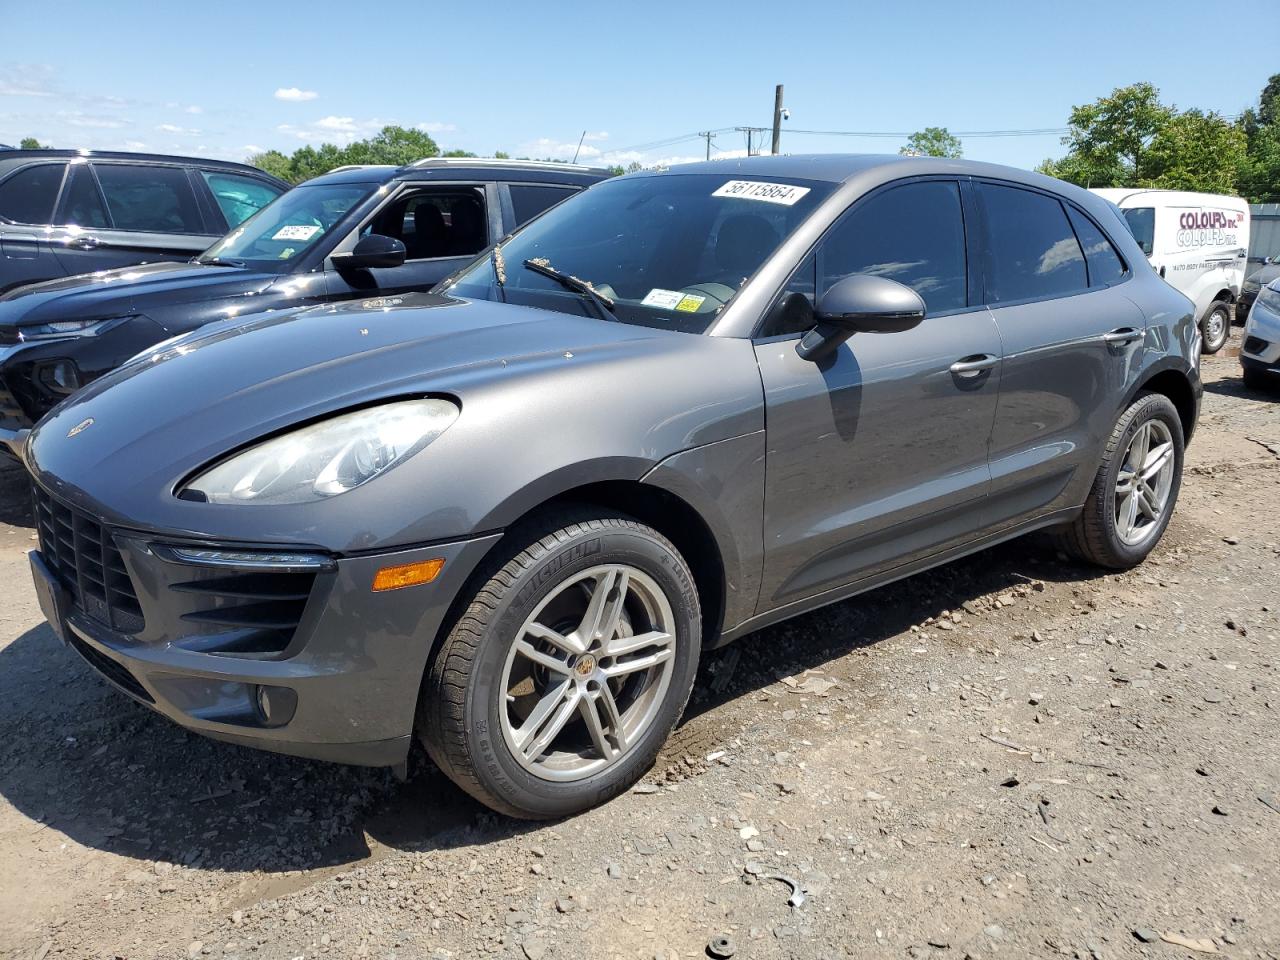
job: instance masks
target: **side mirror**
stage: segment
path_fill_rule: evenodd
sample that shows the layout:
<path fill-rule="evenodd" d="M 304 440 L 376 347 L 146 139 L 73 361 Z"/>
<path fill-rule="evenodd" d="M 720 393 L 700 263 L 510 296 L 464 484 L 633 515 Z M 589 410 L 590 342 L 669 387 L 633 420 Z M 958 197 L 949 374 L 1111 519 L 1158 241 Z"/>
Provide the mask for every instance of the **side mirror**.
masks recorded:
<path fill-rule="evenodd" d="M 391 268 L 401 266 L 406 260 L 406 247 L 400 240 L 377 234 L 369 234 L 359 240 L 349 253 L 332 255 L 331 259 L 336 269 L 340 271 L 377 268 Z"/>
<path fill-rule="evenodd" d="M 887 278 L 867 275 L 853 275 L 840 280 L 819 299 L 815 312 L 818 324 L 797 343 L 796 352 L 802 359 L 817 360 L 828 354 L 855 333 L 891 333 L 905 331 L 918 325 L 926 316 L 926 304 L 917 292 L 903 284 Z"/>

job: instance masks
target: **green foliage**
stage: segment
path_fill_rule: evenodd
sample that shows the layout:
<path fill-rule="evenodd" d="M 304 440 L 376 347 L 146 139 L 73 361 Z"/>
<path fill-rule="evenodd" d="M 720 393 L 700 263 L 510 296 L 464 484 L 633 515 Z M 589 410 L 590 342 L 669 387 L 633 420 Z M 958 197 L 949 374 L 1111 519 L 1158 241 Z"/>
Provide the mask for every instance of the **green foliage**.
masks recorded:
<path fill-rule="evenodd" d="M 946 127 L 927 127 L 923 130 L 911 134 L 906 143 L 899 151 L 900 155 L 940 157 L 958 159 L 963 156 L 961 139 L 951 134 Z"/>
<path fill-rule="evenodd" d="M 42 145 L 35 137 L 25 137 L 20 142 L 20 148 L 26 150 L 43 149 L 47 149 L 47 145 Z"/>
<path fill-rule="evenodd" d="M 1239 193 L 1254 202 L 1280 199 L 1280 73 L 1271 77 L 1261 93 L 1258 107 L 1245 110 L 1235 124 L 1216 113 L 1192 109 L 1181 111 L 1160 101 L 1158 89 L 1146 82 L 1119 88 L 1094 103 L 1073 107 L 1069 120 L 1070 131 L 1063 141 L 1069 152 L 1062 158 L 1045 160 L 1036 170 L 1087 187 L 1140 186 L 1222 193 Z"/>
<path fill-rule="evenodd" d="M 1161 188 L 1233 194 L 1237 185 L 1237 173 L 1246 156 L 1246 137 L 1241 129 L 1215 113 L 1192 109 L 1174 115 L 1161 126 L 1143 156 L 1138 172 L 1141 185 Z"/>
<path fill-rule="evenodd" d="M 326 142 L 319 147 L 304 146 L 287 157 L 276 149 L 249 157 L 249 163 L 292 183 L 298 183 L 327 172 L 339 166 L 354 164 L 385 164 L 401 166 L 421 159 L 438 156 L 440 152 L 437 144 L 427 133 L 390 124 L 371 138 L 354 142 L 343 148 Z M 448 156 L 475 156 L 465 151 L 451 151 Z"/>
<path fill-rule="evenodd" d="M 1111 94 L 1092 103 L 1074 107 L 1069 118 L 1070 131 L 1063 141 L 1068 148 L 1068 156 L 1059 162 L 1062 172 L 1056 175 L 1088 187 L 1133 186 L 1141 180 L 1146 150 L 1177 111 L 1159 102 L 1159 90 L 1148 82 L 1114 89 Z"/>

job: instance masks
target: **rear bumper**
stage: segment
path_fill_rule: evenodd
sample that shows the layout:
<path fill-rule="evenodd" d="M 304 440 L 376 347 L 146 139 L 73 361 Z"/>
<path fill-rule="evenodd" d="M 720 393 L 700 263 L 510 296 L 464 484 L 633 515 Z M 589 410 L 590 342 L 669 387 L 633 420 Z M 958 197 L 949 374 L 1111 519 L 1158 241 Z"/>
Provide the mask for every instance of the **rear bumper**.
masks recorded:
<path fill-rule="evenodd" d="M 254 590 L 285 596 L 294 586 L 286 575 L 236 566 L 176 563 L 171 541 L 158 542 L 73 519 L 71 526 L 37 507 L 42 545 L 32 562 L 34 576 L 53 577 L 67 597 L 60 633 L 97 673 L 122 692 L 186 728 L 213 738 L 275 752 L 351 764 L 376 766 L 403 763 L 411 740 L 420 684 L 439 630 L 457 593 L 499 535 L 365 556 L 325 558 L 324 569 L 312 572 L 302 597 L 280 600 L 244 599 Z M 443 557 L 445 568 L 433 583 L 378 593 L 371 591 L 374 574 L 383 566 Z M 68 576 L 66 559 L 45 543 L 65 530 L 76 544 L 110 543 L 97 567 L 77 556 L 76 572 Z M 108 586 L 107 602 L 80 594 L 81 572 L 87 566 Z M 127 601 L 120 568 L 127 570 L 134 594 Z M 292 604 L 285 629 L 279 628 L 281 603 Z"/>

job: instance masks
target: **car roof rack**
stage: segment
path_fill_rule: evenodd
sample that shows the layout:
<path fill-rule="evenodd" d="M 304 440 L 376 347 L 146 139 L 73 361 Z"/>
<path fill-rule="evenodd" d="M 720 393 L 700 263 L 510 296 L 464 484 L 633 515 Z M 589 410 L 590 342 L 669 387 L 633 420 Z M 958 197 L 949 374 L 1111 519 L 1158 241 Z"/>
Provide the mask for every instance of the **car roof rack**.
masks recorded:
<path fill-rule="evenodd" d="M 408 163 L 405 168 L 420 168 L 428 166 L 447 166 L 451 165 L 470 166 L 483 166 L 530 167 L 555 170 L 572 170 L 588 172 L 598 172 L 604 169 L 585 165 L 548 161 L 520 159 L 442 157 L 431 157 Z"/>

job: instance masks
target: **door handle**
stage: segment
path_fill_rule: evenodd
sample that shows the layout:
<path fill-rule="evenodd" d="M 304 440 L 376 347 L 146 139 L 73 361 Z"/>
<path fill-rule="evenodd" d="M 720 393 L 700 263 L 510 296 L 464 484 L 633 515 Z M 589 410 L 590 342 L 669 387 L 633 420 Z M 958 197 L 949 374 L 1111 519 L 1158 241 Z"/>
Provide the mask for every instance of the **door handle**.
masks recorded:
<path fill-rule="evenodd" d="M 991 369 L 999 362 L 999 357 L 988 354 L 983 354 L 967 357 L 952 364 L 949 369 L 951 373 L 959 377 L 972 378 L 976 377 L 982 373 Z"/>
<path fill-rule="evenodd" d="M 1121 328 L 1102 335 L 1102 339 L 1105 343 L 1112 344 L 1126 344 L 1140 339 L 1144 337 L 1144 332 L 1133 328 Z"/>
<path fill-rule="evenodd" d="M 92 250 L 102 245 L 102 241 L 95 237 L 87 236 L 77 236 L 66 240 L 67 246 L 82 250 Z"/>

